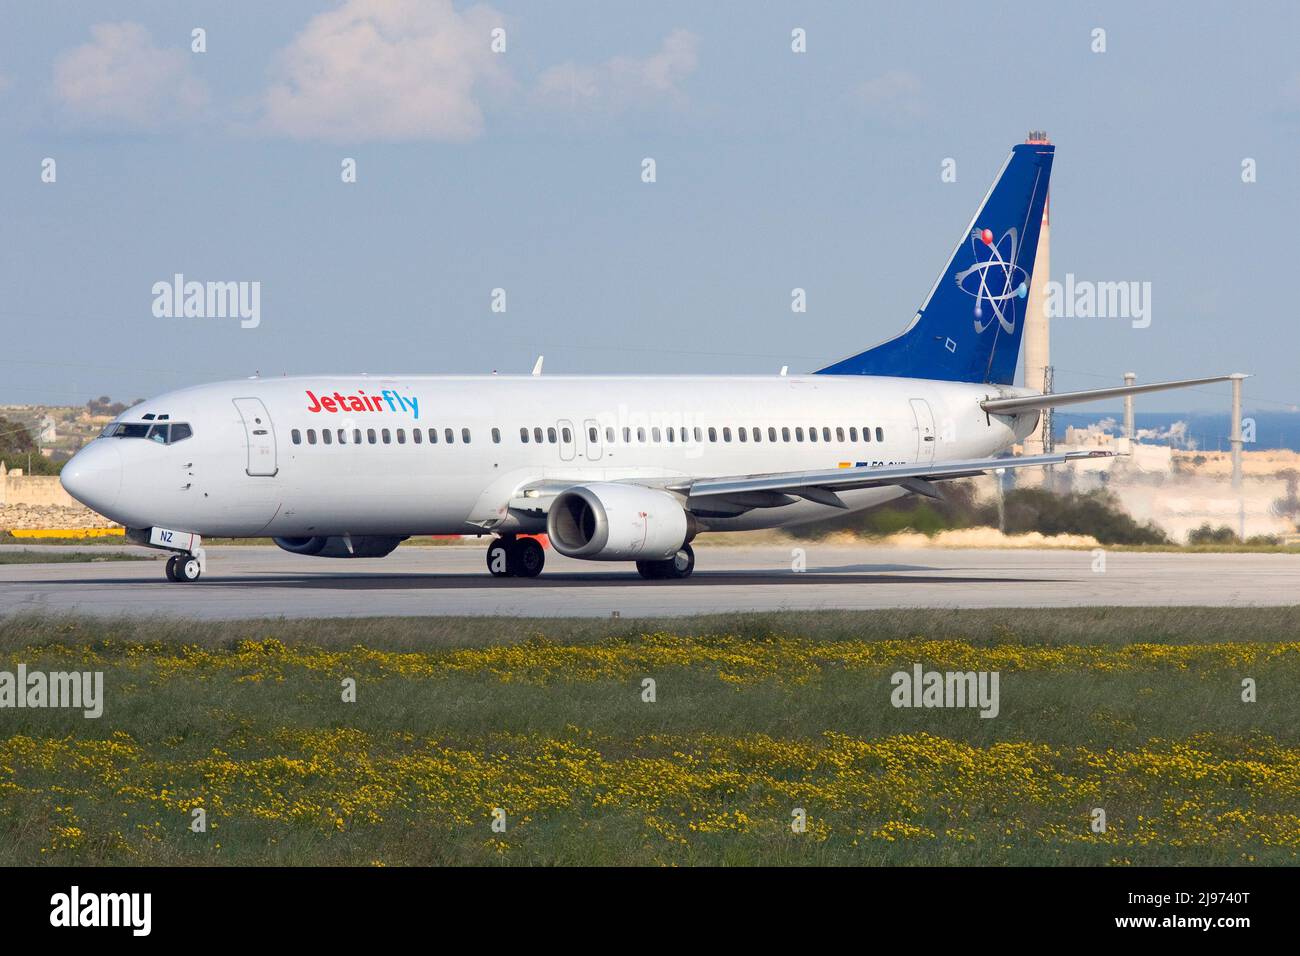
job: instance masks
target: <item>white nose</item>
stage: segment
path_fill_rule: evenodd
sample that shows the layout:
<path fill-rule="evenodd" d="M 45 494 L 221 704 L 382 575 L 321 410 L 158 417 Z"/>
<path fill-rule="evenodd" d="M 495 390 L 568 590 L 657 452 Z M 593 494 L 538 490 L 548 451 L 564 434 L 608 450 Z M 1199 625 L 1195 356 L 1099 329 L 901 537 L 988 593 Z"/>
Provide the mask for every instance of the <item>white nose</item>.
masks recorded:
<path fill-rule="evenodd" d="M 61 484 L 71 496 L 93 510 L 106 515 L 116 502 L 120 493 L 122 481 L 122 463 L 118 443 L 121 439 L 99 439 L 91 443 L 73 456 L 64 466 L 60 475 Z"/>

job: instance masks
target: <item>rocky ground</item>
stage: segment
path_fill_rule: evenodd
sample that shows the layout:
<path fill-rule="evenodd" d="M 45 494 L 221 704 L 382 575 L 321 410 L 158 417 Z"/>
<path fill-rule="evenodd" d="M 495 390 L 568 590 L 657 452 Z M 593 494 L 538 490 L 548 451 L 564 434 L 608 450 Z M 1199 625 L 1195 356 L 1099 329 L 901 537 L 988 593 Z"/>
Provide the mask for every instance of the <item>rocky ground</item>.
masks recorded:
<path fill-rule="evenodd" d="M 0 505 L 0 531 L 35 529 L 72 529 L 117 527 L 115 523 L 84 507 L 21 505 Z"/>

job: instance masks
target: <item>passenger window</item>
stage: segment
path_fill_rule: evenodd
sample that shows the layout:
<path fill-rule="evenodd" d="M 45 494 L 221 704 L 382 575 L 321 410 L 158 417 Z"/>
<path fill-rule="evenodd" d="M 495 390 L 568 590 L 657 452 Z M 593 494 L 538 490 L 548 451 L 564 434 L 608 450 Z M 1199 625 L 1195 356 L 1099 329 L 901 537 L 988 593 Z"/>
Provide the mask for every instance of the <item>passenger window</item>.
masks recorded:
<path fill-rule="evenodd" d="M 708 436 L 710 442 L 717 442 L 717 434 L 716 427 L 711 426 L 708 430 Z"/>
<path fill-rule="evenodd" d="M 469 428 L 462 428 L 461 432 L 462 438 L 463 443 L 467 444 L 471 442 L 471 434 Z"/>
<path fill-rule="evenodd" d="M 501 436 L 500 429 L 496 427 L 491 428 L 491 434 L 493 443 L 499 444 L 501 440 Z"/>
<path fill-rule="evenodd" d="M 353 432 L 353 444 L 362 444 L 362 434 L 360 429 L 356 428 Z"/>
<path fill-rule="evenodd" d="M 646 431 L 644 427 L 638 427 L 637 432 L 637 441 L 640 443 L 645 443 L 646 439 Z"/>
<path fill-rule="evenodd" d="M 743 426 L 738 429 L 738 437 L 741 442 L 747 442 L 747 431 Z"/>
<path fill-rule="evenodd" d="M 302 436 L 299 429 L 296 428 L 291 430 L 291 439 L 293 444 L 301 444 Z"/>
<path fill-rule="evenodd" d="M 753 427 L 752 432 L 753 442 L 761 442 L 762 438 L 762 430 L 758 427 Z"/>
<path fill-rule="evenodd" d="M 527 427 L 520 427 L 520 441 L 525 444 L 529 442 L 529 432 Z"/>
<path fill-rule="evenodd" d="M 849 432 L 850 436 L 850 441 L 856 443 L 858 440 L 858 435 L 856 426 L 850 426 Z"/>
<path fill-rule="evenodd" d="M 589 426 L 588 431 L 588 441 L 594 445 L 598 440 L 598 432 L 596 426 Z"/>
<path fill-rule="evenodd" d="M 381 431 L 381 436 L 383 444 L 391 444 L 391 438 L 392 438 L 390 430 L 387 428 L 383 428 Z"/>
<path fill-rule="evenodd" d="M 879 443 L 884 441 L 883 428 L 878 426 L 875 428 L 876 439 Z"/>
<path fill-rule="evenodd" d="M 818 433 L 816 427 L 810 427 L 808 430 L 808 438 L 810 442 L 818 442 Z"/>
<path fill-rule="evenodd" d="M 346 430 L 341 428 L 337 430 L 337 443 L 340 445 L 346 444 Z"/>
<path fill-rule="evenodd" d="M 565 443 L 570 443 L 572 440 L 572 434 L 570 428 L 566 427 L 562 427 L 562 438 Z"/>
<path fill-rule="evenodd" d="M 327 445 L 332 444 L 333 433 L 328 429 L 323 429 L 321 435 L 323 443 Z"/>
<path fill-rule="evenodd" d="M 540 427 L 536 427 L 533 429 L 534 441 L 539 444 L 543 442 L 543 431 Z"/>
<path fill-rule="evenodd" d="M 615 440 L 615 432 L 613 427 L 607 426 L 606 429 L 606 442 L 612 444 Z"/>
<path fill-rule="evenodd" d="M 400 428 L 396 430 L 396 438 L 398 444 L 405 444 L 405 438 L 406 438 L 404 429 Z"/>
<path fill-rule="evenodd" d="M 547 438 L 549 443 L 554 444 L 557 442 L 557 430 L 553 427 L 547 427 Z"/>
<path fill-rule="evenodd" d="M 449 427 L 444 429 L 444 438 L 446 443 L 450 444 L 454 443 L 454 433 L 452 428 Z"/>
<path fill-rule="evenodd" d="M 825 425 L 822 429 L 822 436 L 824 441 L 829 442 L 831 441 L 831 428 Z"/>
<path fill-rule="evenodd" d="M 795 429 L 796 442 L 800 442 L 800 443 L 804 441 L 804 435 L 802 426 L 797 426 Z"/>
<path fill-rule="evenodd" d="M 412 430 L 412 437 L 415 444 L 422 444 L 422 439 L 423 433 L 421 429 L 416 428 Z"/>
<path fill-rule="evenodd" d="M 438 441 L 438 436 L 436 428 L 429 428 L 427 433 L 428 435 L 428 440 L 430 444 L 436 444 Z"/>
<path fill-rule="evenodd" d="M 666 427 L 666 438 L 669 443 L 673 443 L 675 440 L 674 431 L 674 427 Z"/>
<path fill-rule="evenodd" d="M 768 440 L 774 443 L 778 440 L 776 427 L 769 426 L 768 431 Z"/>
<path fill-rule="evenodd" d="M 661 431 L 659 427 L 653 427 L 651 433 L 652 437 L 652 441 L 657 444 L 661 442 Z"/>
<path fill-rule="evenodd" d="M 695 425 L 693 432 L 695 442 L 703 442 L 703 433 L 701 427 Z"/>
<path fill-rule="evenodd" d="M 626 445 L 631 443 L 631 431 L 630 427 L 623 427 L 623 441 Z"/>
<path fill-rule="evenodd" d="M 845 435 L 843 427 L 836 427 L 836 440 L 839 442 L 843 442 L 845 439 Z"/>
<path fill-rule="evenodd" d="M 377 440 L 376 430 L 372 429 L 367 429 L 367 439 L 369 444 L 376 444 Z"/>
<path fill-rule="evenodd" d="M 862 433 L 862 440 L 867 443 L 871 442 L 871 430 L 869 426 L 863 426 Z"/>
<path fill-rule="evenodd" d="M 314 429 L 307 429 L 307 441 L 309 445 L 315 445 L 317 440 L 316 433 Z"/>

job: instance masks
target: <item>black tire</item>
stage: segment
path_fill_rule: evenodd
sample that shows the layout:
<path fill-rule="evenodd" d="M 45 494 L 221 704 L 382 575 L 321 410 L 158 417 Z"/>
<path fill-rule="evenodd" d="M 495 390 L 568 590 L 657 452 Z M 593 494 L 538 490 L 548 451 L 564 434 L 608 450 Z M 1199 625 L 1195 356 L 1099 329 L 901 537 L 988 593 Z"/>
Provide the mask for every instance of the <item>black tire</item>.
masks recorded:
<path fill-rule="evenodd" d="M 510 557 L 512 573 L 519 577 L 531 578 L 536 577 L 542 572 L 545 562 L 545 552 L 541 544 L 535 538 L 522 538 L 517 541 L 513 553 Z"/>
<path fill-rule="evenodd" d="M 693 550 L 689 544 L 683 544 L 672 559 L 666 562 L 665 576 L 677 579 L 684 579 L 692 575 L 695 564 L 695 558 Z"/>
<path fill-rule="evenodd" d="M 489 572 L 495 577 L 505 577 L 514 575 L 514 568 L 517 563 L 514 553 L 515 549 L 515 542 L 507 539 L 498 539 L 490 544 L 486 553 L 486 561 Z"/>
<path fill-rule="evenodd" d="M 179 555 L 172 555 L 167 558 L 165 569 L 165 574 L 168 581 L 173 582 L 177 582 L 180 580 L 176 572 L 176 566 Z"/>
<path fill-rule="evenodd" d="M 643 578 L 650 580 L 677 579 L 684 579 L 690 576 L 693 571 L 695 562 L 693 550 L 689 544 L 682 544 L 672 559 L 653 561 L 640 561 L 636 562 L 637 569 Z"/>
<path fill-rule="evenodd" d="M 664 562 L 654 561 L 636 561 L 636 567 L 638 572 L 644 579 L 651 580 L 659 580 L 662 576 L 662 570 L 661 566 Z"/>

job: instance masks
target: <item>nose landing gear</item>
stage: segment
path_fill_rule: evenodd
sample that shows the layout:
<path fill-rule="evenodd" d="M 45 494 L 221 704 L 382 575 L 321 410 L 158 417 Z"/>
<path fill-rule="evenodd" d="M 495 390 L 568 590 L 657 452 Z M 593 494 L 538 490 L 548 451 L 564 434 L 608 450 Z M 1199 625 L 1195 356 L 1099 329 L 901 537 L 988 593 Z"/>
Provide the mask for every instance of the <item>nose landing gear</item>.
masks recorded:
<path fill-rule="evenodd" d="M 540 543 L 534 538 L 501 537 L 488 546 L 486 557 L 488 569 L 494 577 L 537 577 L 543 569 L 545 561 L 545 552 Z"/>
<path fill-rule="evenodd" d="M 198 557 L 190 554 L 176 554 L 167 559 L 165 572 L 168 580 L 179 583 L 188 583 L 198 580 L 202 572 L 202 566 Z"/>

